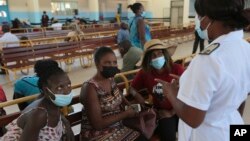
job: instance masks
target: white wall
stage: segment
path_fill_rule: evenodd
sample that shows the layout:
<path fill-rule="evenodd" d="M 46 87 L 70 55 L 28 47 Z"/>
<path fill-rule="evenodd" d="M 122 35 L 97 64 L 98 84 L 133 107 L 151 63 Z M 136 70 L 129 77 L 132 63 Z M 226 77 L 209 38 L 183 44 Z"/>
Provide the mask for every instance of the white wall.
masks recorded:
<path fill-rule="evenodd" d="M 12 21 L 15 18 L 28 19 L 28 14 L 27 7 L 28 9 L 27 4 L 27 0 L 10 0 L 8 1 L 9 7 L 10 17 Z"/>
<path fill-rule="evenodd" d="M 190 24 L 189 13 L 190 9 L 189 11 L 190 7 L 190 4 L 189 6 L 190 2 L 189 0 L 184 0 L 184 4 L 183 15 L 183 26 L 185 27 L 189 25 Z"/>
<path fill-rule="evenodd" d="M 132 11 L 127 9 L 127 5 L 136 2 L 141 2 L 144 6 L 147 13 L 147 17 L 160 18 L 164 18 L 169 17 L 170 13 L 170 4 L 171 0 L 98 0 L 104 3 L 101 7 L 99 3 L 100 10 L 101 8 L 105 17 L 114 17 L 116 12 L 118 3 L 122 3 L 122 13 L 126 15 L 130 15 Z M 31 18 L 37 22 L 40 17 L 42 13 L 42 11 L 47 11 L 47 12 L 50 17 L 50 19 L 53 15 L 55 18 L 64 18 L 68 17 L 71 18 L 74 16 L 54 16 L 51 12 L 51 0 L 33 0 L 35 1 L 39 1 L 38 5 L 39 7 L 38 9 L 30 7 L 30 2 L 28 2 L 32 0 L 9 0 L 9 8 L 11 19 L 13 19 L 17 17 L 21 19 L 27 19 Z M 89 1 L 93 1 L 91 0 L 78 0 L 78 9 L 79 17 L 83 17 L 90 18 L 93 13 L 89 7 Z M 189 19 L 188 16 L 193 14 L 192 13 L 193 9 L 191 5 L 193 5 L 193 0 L 184 0 L 185 6 L 184 5 L 183 16 L 183 23 L 185 24 L 189 23 Z M 99 13 L 99 10 L 94 12 Z M 34 18 L 34 14 L 35 16 L 37 18 Z"/>
<path fill-rule="evenodd" d="M 151 0 L 151 4 L 150 2 L 148 7 L 151 7 L 148 9 L 152 12 L 153 18 L 163 18 L 169 15 L 170 13 L 169 14 L 170 10 L 170 0 Z"/>
<path fill-rule="evenodd" d="M 104 19 L 106 17 L 115 17 L 116 11 L 117 13 L 118 4 L 122 4 L 122 16 L 126 16 L 127 15 L 127 11 L 128 1 L 122 0 L 103 0 L 103 2 L 101 2 L 101 11 L 102 11 L 104 15 Z"/>

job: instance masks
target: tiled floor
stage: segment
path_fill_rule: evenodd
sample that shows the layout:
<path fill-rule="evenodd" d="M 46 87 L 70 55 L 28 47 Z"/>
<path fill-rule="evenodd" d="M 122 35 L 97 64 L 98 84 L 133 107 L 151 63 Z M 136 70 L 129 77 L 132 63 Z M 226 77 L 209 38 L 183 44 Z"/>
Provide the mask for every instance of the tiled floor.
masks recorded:
<path fill-rule="evenodd" d="M 86 80 L 93 76 L 96 71 L 94 64 L 92 67 L 88 68 L 84 68 L 80 67 L 79 62 L 79 60 L 76 60 L 71 70 L 68 74 L 71 80 L 73 85 L 82 83 Z M 174 54 L 173 58 L 177 58 L 191 54 L 193 42 L 185 42 L 187 43 L 179 44 L 175 54 Z M 5 92 L 6 92 L 8 100 L 11 100 L 13 95 L 13 86 L 12 86 L 9 84 L 7 84 L 6 79 L 3 77 L 5 76 L 0 75 L 0 83 L 3 87 Z M 250 124 L 250 96 L 247 100 L 245 109 L 244 118 L 246 124 Z M 9 113 L 17 111 L 17 106 L 11 106 L 5 108 L 7 111 Z M 119 62 L 119 66 L 121 66 L 121 59 L 118 52 L 116 50 L 116 53 L 118 57 Z M 77 89 L 73 91 L 75 91 L 75 94 L 79 94 L 79 89 Z M 250 34 L 246 34 L 246 37 L 250 37 Z M 64 65 L 63 68 L 65 67 Z"/>

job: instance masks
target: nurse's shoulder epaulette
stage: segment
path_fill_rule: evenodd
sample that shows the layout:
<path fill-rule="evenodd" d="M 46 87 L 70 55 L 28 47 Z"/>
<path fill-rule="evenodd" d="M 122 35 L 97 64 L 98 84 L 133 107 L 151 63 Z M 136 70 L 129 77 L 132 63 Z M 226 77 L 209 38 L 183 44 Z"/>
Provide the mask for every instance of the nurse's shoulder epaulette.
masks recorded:
<path fill-rule="evenodd" d="M 201 52 L 198 54 L 205 55 L 209 55 L 221 45 L 218 43 L 214 43 L 212 44 L 207 47 Z"/>

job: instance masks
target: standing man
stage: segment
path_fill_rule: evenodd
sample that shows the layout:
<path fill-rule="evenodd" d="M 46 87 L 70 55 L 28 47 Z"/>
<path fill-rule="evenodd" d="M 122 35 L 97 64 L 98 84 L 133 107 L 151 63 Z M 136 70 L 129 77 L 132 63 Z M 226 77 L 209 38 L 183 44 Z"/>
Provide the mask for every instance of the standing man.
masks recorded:
<path fill-rule="evenodd" d="M 49 19 L 48 14 L 47 16 L 46 11 L 44 11 L 42 17 L 41 22 L 42 22 L 41 26 L 44 27 L 48 27 L 48 23 Z"/>
<path fill-rule="evenodd" d="M 204 48 L 204 40 L 201 36 L 200 38 L 201 34 L 198 33 L 201 32 L 199 19 L 197 14 L 195 17 L 195 41 L 194 41 L 192 54 L 196 53 L 199 43 L 200 43 L 200 53 Z"/>

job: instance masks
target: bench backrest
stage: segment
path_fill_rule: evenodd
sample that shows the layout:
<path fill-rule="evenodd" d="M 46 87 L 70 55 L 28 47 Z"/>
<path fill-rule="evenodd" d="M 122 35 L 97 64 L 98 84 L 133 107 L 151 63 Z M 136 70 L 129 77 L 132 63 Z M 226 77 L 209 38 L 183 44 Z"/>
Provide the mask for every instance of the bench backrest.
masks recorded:
<path fill-rule="evenodd" d="M 13 63 L 10 65 L 21 63 L 25 63 L 20 61 L 23 61 L 29 59 L 33 56 L 33 51 L 31 47 L 10 47 L 8 48 L 3 48 L 2 52 L 1 53 L 2 61 L 7 67 L 8 65 L 8 63 Z"/>
<path fill-rule="evenodd" d="M 53 30 L 49 31 L 51 30 L 46 30 L 45 33 L 45 37 L 47 38 L 56 37 L 65 36 L 72 30 Z"/>

